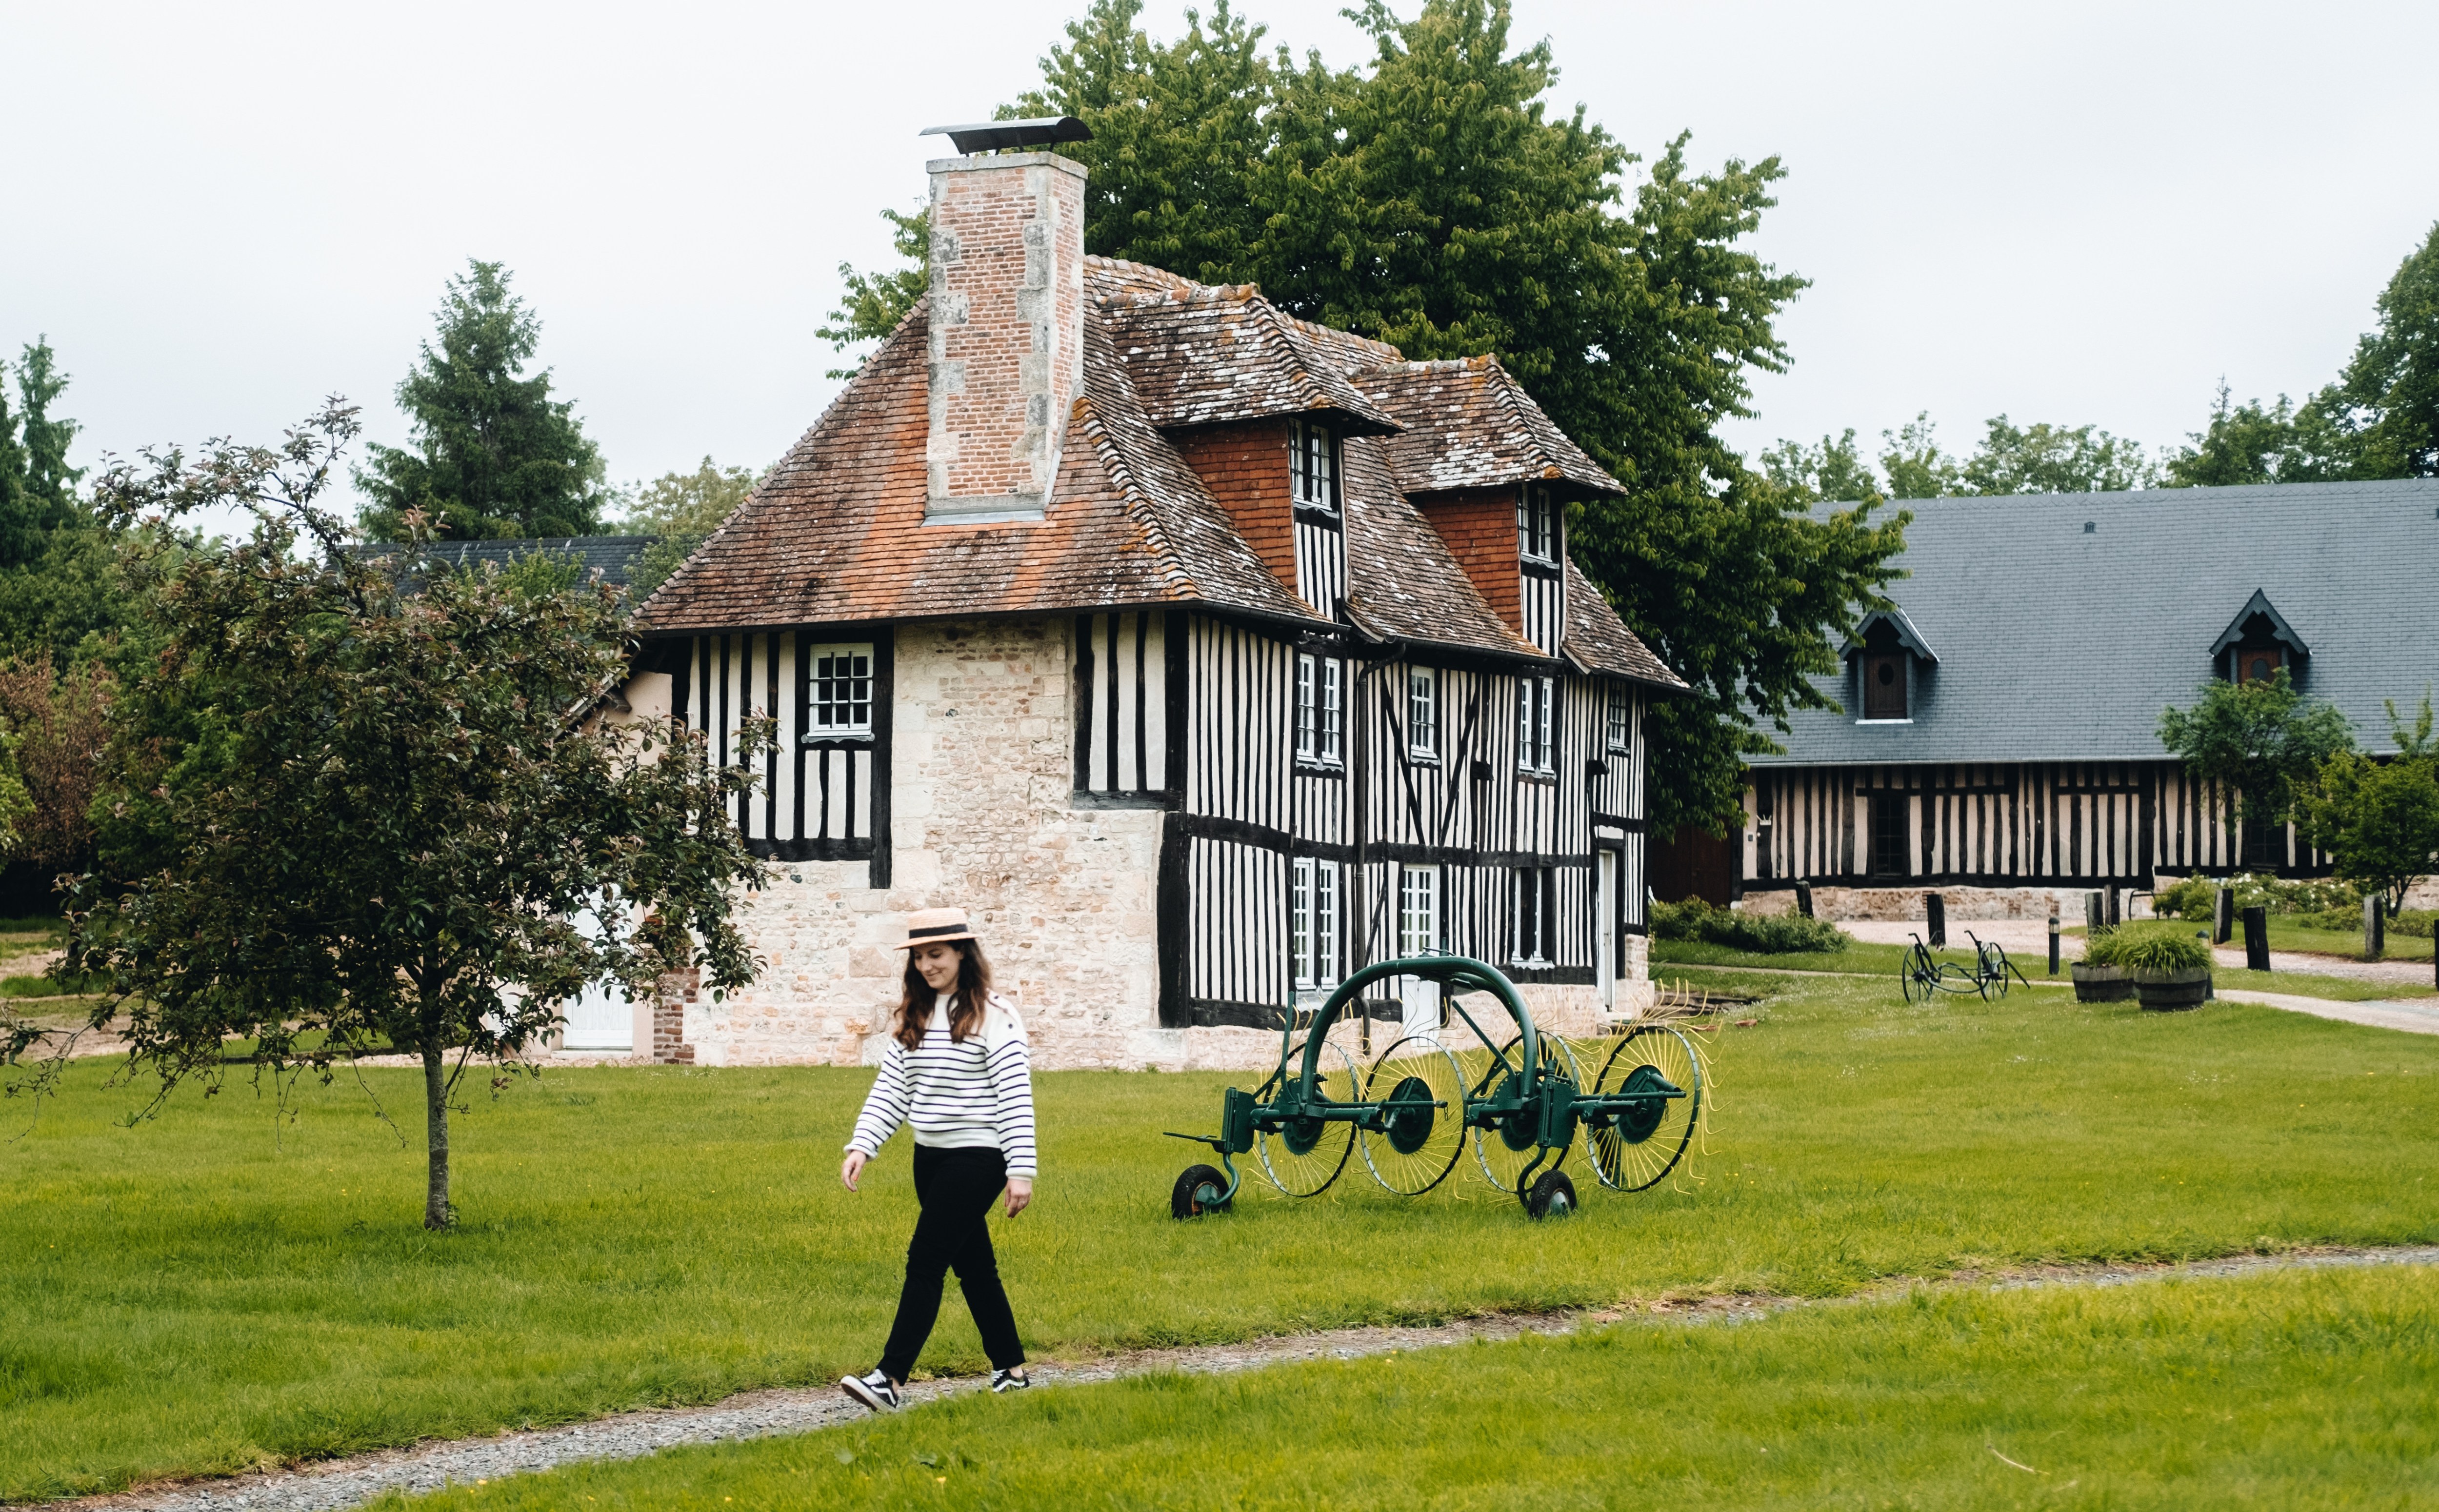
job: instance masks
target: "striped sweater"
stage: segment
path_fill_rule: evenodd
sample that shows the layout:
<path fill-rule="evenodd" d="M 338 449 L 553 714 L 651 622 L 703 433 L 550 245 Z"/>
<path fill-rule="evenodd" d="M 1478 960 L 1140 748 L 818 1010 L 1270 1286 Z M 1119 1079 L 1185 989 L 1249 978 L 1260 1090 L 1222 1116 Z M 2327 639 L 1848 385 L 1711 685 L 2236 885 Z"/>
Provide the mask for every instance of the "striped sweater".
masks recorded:
<path fill-rule="evenodd" d="M 911 1052 L 894 1037 L 890 1039 L 875 1083 L 863 1107 L 846 1148 L 874 1156 L 901 1124 L 912 1124 L 916 1144 L 935 1147 L 995 1147 L 1003 1151 L 1009 1178 L 1030 1180 L 1037 1174 L 1035 1126 L 1027 1045 L 1021 1019 L 1005 1000 L 992 993 L 987 1000 L 982 1030 L 957 1044 L 951 1040 L 945 997 L 936 996 L 921 1046 Z"/>

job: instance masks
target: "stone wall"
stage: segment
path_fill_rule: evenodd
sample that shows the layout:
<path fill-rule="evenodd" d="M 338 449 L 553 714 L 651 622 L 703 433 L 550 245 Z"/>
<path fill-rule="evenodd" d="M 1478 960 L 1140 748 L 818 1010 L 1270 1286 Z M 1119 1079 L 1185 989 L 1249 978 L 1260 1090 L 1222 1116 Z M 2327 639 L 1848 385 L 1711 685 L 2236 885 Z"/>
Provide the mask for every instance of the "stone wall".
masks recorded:
<path fill-rule="evenodd" d="M 1952 920 L 2045 918 L 2055 912 L 2070 923 L 2079 923 L 2084 916 L 2083 888 L 1900 887 L 1871 888 L 1816 885 L 1813 889 L 1815 916 L 1828 920 L 1917 920 L 1926 917 L 1925 894 L 1935 890 L 1943 897 L 1947 919 Z M 1743 911 L 1761 916 L 1794 912 L 1796 896 L 1792 888 L 1748 892 L 1738 904 Z"/>
<path fill-rule="evenodd" d="M 874 891 L 864 863 L 777 863 L 775 884 L 747 899 L 740 919 L 765 966 L 757 983 L 714 1004 L 707 989 L 685 1005 L 683 1041 L 707 1065 L 808 1061 L 849 1065 L 877 1059 L 902 986 L 904 916 L 925 906 L 965 906 L 974 918 L 1000 988 L 1026 1020 L 1038 1067 L 1139 1066 L 1171 1060 L 1177 1053 L 1157 1027 L 1154 890 L 1161 816 L 1157 811 L 1072 809 L 1071 622 L 1062 618 L 900 626 L 896 642 L 892 809 L 893 887 Z"/>

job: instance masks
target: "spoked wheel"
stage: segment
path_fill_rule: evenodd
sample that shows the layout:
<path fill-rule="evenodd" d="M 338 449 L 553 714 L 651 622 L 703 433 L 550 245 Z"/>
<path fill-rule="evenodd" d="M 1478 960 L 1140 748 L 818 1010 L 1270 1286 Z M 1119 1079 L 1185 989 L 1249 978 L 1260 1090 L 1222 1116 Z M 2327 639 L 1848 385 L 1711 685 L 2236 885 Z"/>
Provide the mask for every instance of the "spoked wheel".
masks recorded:
<path fill-rule="evenodd" d="M 1620 1191 L 1641 1191 L 1658 1183 L 1681 1159 L 1699 1118 L 1702 1091 L 1701 1065 L 1685 1035 L 1672 1026 L 1654 1023 L 1636 1027 L 1610 1053 L 1594 1093 L 1603 1095 L 1629 1094 L 1640 1090 L 1664 1091 L 1663 1083 L 1685 1093 L 1682 1098 L 1656 1097 L 1626 1112 L 1588 1122 L 1584 1134 L 1593 1168 L 1604 1184 Z"/>
<path fill-rule="evenodd" d="M 1171 1213 L 1173 1218 L 1182 1219 L 1213 1212 L 1225 1212 L 1231 1209 L 1234 1200 L 1219 1195 L 1227 1191 L 1229 1183 L 1224 1173 L 1207 1163 L 1188 1166 L 1177 1180 L 1172 1192 Z"/>
<path fill-rule="evenodd" d="M 1265 1174 L 1283 1194 L 1299 1198 L 1318 1195 L 1331 1184 L 1348 1161 L 1354 1143 L 1353 1123 L 1301 1116 L 1290 1119 L 1277 1130 L 1257 1132 L 1256 1148 Z M 1360 1085 L 1352 1059 L 1333 1039 L 1323 1041 L 1317 1065 L 1320 1096 L 1333 1102 L 1356 1102 Z M 1302 1076 L 1303 1045 L 1291 1052 L 1288 1062 L 1297 1076 Z"/>
<path fill-rule="evenodd" d="M 1931 991 L 1930 986 L 1918 973 L 1918 969 L 1913 959 L 1909 958 L 1900 967 L 1898 972 L 1905 1001 L 1910 1004 L 1927 1001 Z"/>
<path fill-rule="evenodd" d="M 1576 1197 L 1572 1182 L 1562 1171 L 1550 1170 L 1535 1179 L 1525 1199 L 1527 1214 L 1535 1219 L 1567 1217 L 1576 1209 Z"/>
<path fill-rule="evenodd" d="M 1398 1105 L 1384 1116 L 1381 1130 L 1362 1129 L 1358 1139 L 1367 1166 L 1378 1184 L 1398 1195 L 1417 1196 L 1437 1185 L 1453 1166 L 1465 1148 L 1465 1078 L 1456 1058 L 1433 1036 L 1417 1034 L 1398 1040 L 1372 1065 L 1364 1094 L 1365 1101 Z"/>
<path fill-rule="evenodd" d="M 1528 1108 L 1505 1116 L 1494 1127 L 1476 1127 L 1472 1136 L 1478 1165 L 1492 1185 L 1502 1191 L 1515 1193 L 1522 1172 L 1539 1159 L 1537 1111 Z M 1538 1036 L 1542 1078 L 1562 1077 L 1581 1088 L 1583 1084 L 1574 1053 L 1563 1039 L 1550 1033 Z M 1504 1091 L 1517 1073 L 1497 1071 L 1497 1062 L 1483 1058 L 1481 1063 L 1491 1070 L 1490 1085 L 1476 1090 L 1480 1095 L 1494 1095 Z M 1552 1151 L 1540 1164 L 1543 1169 L 1554 1170 L 1563 1162 L 1575 1144 L 1572 1138 L 1568 1147 Z M 1511 1066 L 1519 1060 L 1520 1035 L 1504 1047 L 1504 1058 Z"/>

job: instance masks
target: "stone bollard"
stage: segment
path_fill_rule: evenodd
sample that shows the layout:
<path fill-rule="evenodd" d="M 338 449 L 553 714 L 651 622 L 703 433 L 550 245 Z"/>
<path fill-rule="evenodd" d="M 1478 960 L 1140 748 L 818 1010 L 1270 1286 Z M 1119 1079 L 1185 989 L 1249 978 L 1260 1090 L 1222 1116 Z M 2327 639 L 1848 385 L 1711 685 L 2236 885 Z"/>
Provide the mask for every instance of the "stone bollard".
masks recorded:
<path fill-rule="evenodd" d="M 2228 943 L 2232 937 L 2234 918 L 2234 893 L 2232 887 L 2222 886 L 2216 891 L 2212 942 L 2216 945 Z"/>
<path fill-rule="evenodd" d="M 2106 927 L 2101 896 L 2097 891 L 2086 893 L 2086 926 L 2088 938 L 2099 934 Z"/>
<path fill-rule="evenodd" d="M 2106 890 L 2106 898 L 2107 925 L 2111 928 L 2118 927 L 2122 921 L 2122 894 L 2120 889 L 2112 885 Z"/>
<path fill-rule="evenodd" d="M 2265 907 L 2255 906 L 2242 910 L 2242 921 L 2248 969 L 2266 972 L 2270 969 L 2270 947 L 2268 938 Z"/>
<path fill-rule="evenodd" d="M 2048 975 L 2054 979 L 2060 969 L 2061 952 L 2061 941 L 2060 921 L 2058 915 L 2052 913 L 2048 918 Z"/>
<path fill-rule="evenodd" d="M 1945 948 L 1947 942 L 1943 896 L 1937 893 L 1925 893 L 1924 898 L 1927 914 L 1927 934 L 1929 946 L 1933 949 Z"/>
<path fill-rule="evenodd" d="M 2374 894 L 2363 898 L 2363 958 L 2367 961 L 2378 961 L 2384 956 L 2384 900 L 2381 895 Z"/>
<path fill-rule="evenodd" d="M 1795 892 L 1797 910 L 1800 916 L 1807 919 L 1815 917 L 1812 888 L 1808 881 L 1799 880 L 1795 884 Z"/>

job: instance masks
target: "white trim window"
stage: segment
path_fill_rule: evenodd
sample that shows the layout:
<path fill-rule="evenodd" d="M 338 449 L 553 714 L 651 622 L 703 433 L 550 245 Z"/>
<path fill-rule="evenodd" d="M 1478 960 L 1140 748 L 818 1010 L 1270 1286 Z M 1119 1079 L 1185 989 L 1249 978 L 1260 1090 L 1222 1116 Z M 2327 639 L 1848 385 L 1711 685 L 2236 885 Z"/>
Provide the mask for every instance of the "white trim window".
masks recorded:
<path fill-rule="evenodd" d="M 1316 990 L 1334 987 L 1339 980 L 1339 865 L 1335 863 L 1308 857 L 1292 859 L 1291 870 L 1290 938 L 1293 985 L 1299 990 Z"/>
<path fill-rule="evenodd" d="M 1511 958 L 1515 965 L 1537 969 L 1549 967 L 1555 959 L 1556 868 L 1519 867 L 1512 871 L 1511 906 Z"/>
<path fill-rule="evenodd" d="M 1338 507 L 1338 471 L 1335 437 L 1326 426 L 1309 419 L 1292 418 L 1289 423 L 1291 496 L 1294 504 L 1333 510 Z"/>
<path fill-rule="evenodd" d="M 1560 547 L 1558 508 L 1548 488 L 1537 485 L 1527 485 L 1520 492 L 1518 507 L 1519 552 L 1525 560 L 1551 564 L 1557 563 Z"/>
<path fill-rule="evenodd" d="M 1612 755 L 1629 755 L 1633 745 L 1633 700 L 1629 688 L 1624 684 L 1611 683 L 1609 689 L 1607 706 L 1607 749 Z"/>
<path fill-rule="evenodd" d="M 1400 867 L 1398 954 L 1404 958 L 1440 954 L 1440 872 L 1437 866 L 1409 866 Z"/>
<path fill-rule="evenodd" d="M 1344 664 L 1336 659 L 1299 653 L 1296 659 L 1294 680 L 1294 756 L 1301 763 L 1334 767 L 1343 765 L 1344 731 Z"/>
<path fill-rule="evenodd" d="M 1555 751 L 1555 678 L 1518 677 L 1518 765 L 1521 772 L 1545 775 L 1554 772 Z"/>
<path fill-rule="evenodd" d="M 1436 760 L 1438 754 L 1438 677 L 1436 668 L 1415 667 L 1408 670 L 1407 707 L 1408 739 L 1410 755 L 1417 759 Z"/>
<path fill-rule="evenodd" d="M 806 654 L 807 698 L 806 738 L 815 740 L 869 739 L 873 733 L 873 646 L 869 643 L 858 645 L 826 645 L 808 648 Z"/>

